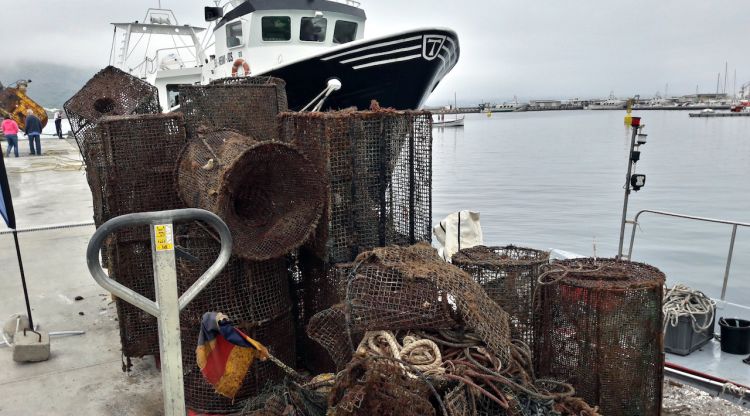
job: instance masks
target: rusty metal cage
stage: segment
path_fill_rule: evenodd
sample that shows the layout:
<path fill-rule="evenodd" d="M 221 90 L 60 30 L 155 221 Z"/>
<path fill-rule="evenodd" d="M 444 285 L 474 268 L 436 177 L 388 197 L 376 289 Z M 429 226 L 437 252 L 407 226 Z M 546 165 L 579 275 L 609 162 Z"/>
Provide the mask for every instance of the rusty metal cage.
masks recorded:
<path fill-rule="evenodd" d="M 288 365 L 294 365 L 295 357 L 294 326 L 288 282 L 287 262 L 284 258 L 258 262 L 249 262 L 233 257 L 220 275 L 203 290 L 180 314 L 185 393 L 187 406 L 196 411 L 208 413 L 228 413 L 240 411 L 244 405 L 243 401 L 261 392 L 267 383 L 278 383 L 285 376 L 278 367 L 269 362 L 254 363 L 244 380 L 241 388 L 234 400 L 219 395 L 203 377 L 197 365 L 195 355 L 202 314 L 208 311 L 224 312 L 244 333 L 268 347 L 271 353 Z M 212 235 L 197 223 L 176 228 L 175 243 L 190 256 L 179 256 L 177 263 L 179 292 L 186 290 L 216 260 L 221 246 Z"/>
<path fill-rule="evenodd" d="M 179 88 L 180 109 L 185 115 L 190 138 L 194 136 L 196 130 L 204 126 L 214 130 L 223 128 L 232 129 L 261 141 L 277 139 L 279 135 L 276 118 L 277 114 L 287 110 L 285 82 L 279 79 L 270 77 L 245 77 L 218 80 L 210 85 L 184 85 Z"/>
<path fill-rule="evenodd" d="M 280 115 L 281 140 L 296 145 L 326 175 L 329 184 L 328 217 L 317 230 L 313 248 L 321 258 L 330 263 L 351 262 L 362 250 L 394 244 L 407 245 L 422 241 L 431 241 L 431 191 L 432 159 L 431 115 L 427 112 L 381 110 L 377 111 L 345 111 L 325 113 L 284 113 Z"/>
<path fill-rule="evenodd" d="M 491 351 L 505 363 L 510 359 L 510 331 L 507 313 L 487 296 L 483 289 L 468 274 L 440 259 L 436 250 L 426 243 L 419 243 L 413 246 L 377 248 L 359 255 L 348 277 L 344 307 L 347 333 L 361 333 L 374 330 L 450 329 L 461 325 L 475 332 Z M 341 361 L 341 346 L 336 344 L 330 326 L 341 326 L 334 310 L 330 315 L 315 316 L 315 325 L 308 325 L 308 335 L 313 339 L 320 339 L 338 365 Z"/>
<path fill-rule="evenodd" d="M 538 375 L 567 382 L 574 386 L 577 393 L 590 404 L 599 406 L 601 413 L 608 415 L 659 415 L 661 407 L 663 371 L 662 297 L 665 275 L 657 269 L 645 264 L 607 259 L 575 259 L 555 262 L 545 267 L 537 301 L 538 350 L 536 360 Z"/>
<path fill-rule="evenodd" d="M 220 130 L 208 133 L 200 133 L 193 137 L 180 155 L 176 170 L 176 180 L 180 196 L 186 205 L 205 209 L 218 214 L 232 230 L 235 254 L 249 260 L 264 260 L 283 257 L 305 242 L 315 228 L 322 213 L 325 195 L 323 178 L 305 156 L 289 144 L 277 142 L 259 142 L 230 130 Z"/>
<path fill-rule="evenodd" d="M 511 332 L 513 339 L 519 339 L 526 343 L 533 352 L 535 349 L 533 299 L 536 289 L 541 267 L 549 262 L 549 253 L 544 251 L 513 246 L 497 247 L 479 246 L 462 249 L 452 257 L 452 263 L 472 276 L 483 288 L 492 300 L 502 307 L 510 316 Z"/>
<path fill-rule="evenodd" d="M 328 264 L 315 256 L 307 250 L 301 249 L 296 257 L 295 290 L 295 301 L 297 305 L 298 329 L 297 333 L 299 358 L 301 365 L 316 374 L 322 373 L 333 372 L 337 369 L 341 370 L 348 360 L 340 362 L 334 361 L 328 352 L 320 343 L 309 338 L 306 328 L 315 314 L 328 308 L 344 299 L 346 280 L 352 264 L 348 263 L 333 265 Z"/>
<path fill-rule="evenodd" d="M 362 250 L 389 245 L 407 245 L 422 241 L 431 241 L 431 224 L 432 133 L 430 112 L 379 110 L 375 111 L 348 111 L 317 113 L 283 113 L 279 116 L 281 140 L 294 145 L 304 153 L 324 175 L 328 184 L 324 214 L 310 241 L 300 249 L 300 286 L 298 304 L 304 305 L 299 320 L 304 328 L 312 317 L 342 300 L 340 288 L 331 290 L 338 264 L 351 262 Z M 321 367 L 320 350 L 303 335 L 300 341 L 306 366 L 319 369 L 331 368 L 330 362 Z"/>
<path fill-rule="evenodd" d="M 142 114 L 157 114 L 161 112 L 157 88 L 112 66 L 108 66 L 95 75 L 71 98 L 63 105 L 86 166 L 87 179 L 91 188 L 94 205 L 94 220 L 97 226 L 112 217 L 103 199 L 108 190 L 108 184 L 103 176 L 109 164 L 106 160 L 98 127 L 101 119 L 106 116 Z"/>
<path fill-rule="evenodd" d="M 95 211 L 99 211 L 97 202 L 107 207 L 107 219 L 130 213 L 175 209 L 184 207 L 178 197 L 171 172 L 177 155 L 186 142 L 183 120 L 180 113 L 167 114 L 102 117 L 98 122 L 97 135 L 97 151 L 100 169 L 90 178 L 99 183 L 107 183 L 113 185 L 102 189 L 92 189 L 92 194 L 103 190 L 100 201 L 95 198 Z M 150 298 L 154 298 L 153 274 L 148 227 L 121 229 L 108 240 L 106 261 L 111 277 L 126 286 Z M 116 302 L 123 353 L 127 358 L 159 353 L 155 318 L 117 298 Z"/>

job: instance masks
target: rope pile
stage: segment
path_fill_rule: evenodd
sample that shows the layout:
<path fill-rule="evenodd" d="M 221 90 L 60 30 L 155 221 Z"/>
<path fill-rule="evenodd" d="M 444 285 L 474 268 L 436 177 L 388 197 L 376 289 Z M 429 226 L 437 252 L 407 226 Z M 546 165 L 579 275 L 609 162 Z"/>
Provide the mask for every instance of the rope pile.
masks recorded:
<path fill-rule="evenodd" d="M 664 297 L 663 305 L 664 321 L 664 332 L 669 325 L 676 327 L 680 318 L 686 316 L 690 318 L 692 327 L 695 332 L 703 332 L 710 329 L 713 325 L 715 308 L 716 302 L 700 291 L 694 290 L 683 284 L 677 284 L 667 291 Z M 699 317 L 703 318 L 699 324 Z"/>
<path fill-rule="evenodd" d="M 440 350 L 438 346 L 434 341 L 427 339 L 423 339 L 413 335 L 408 335 L 403 338 L 403 345 L 400 345 L 395 335 L 390 331 L 367 331 L 357 349 L 356 353 L 391 357 L 405 362 L 426 375 L 439 375 L 444 373 L 442 358 Z"/>

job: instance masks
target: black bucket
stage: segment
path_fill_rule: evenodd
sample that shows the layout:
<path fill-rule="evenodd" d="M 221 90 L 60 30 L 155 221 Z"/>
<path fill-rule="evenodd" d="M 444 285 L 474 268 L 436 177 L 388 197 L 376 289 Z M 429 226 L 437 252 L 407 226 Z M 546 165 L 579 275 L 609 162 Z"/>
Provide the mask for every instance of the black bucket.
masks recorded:
<path fill-rule="evenodd" d="M 750 353 L 750 321 L 733 318 L 720 318 L 719 322 L 721 330 L 721 350 L 728 353 L 742 355 Z"/>

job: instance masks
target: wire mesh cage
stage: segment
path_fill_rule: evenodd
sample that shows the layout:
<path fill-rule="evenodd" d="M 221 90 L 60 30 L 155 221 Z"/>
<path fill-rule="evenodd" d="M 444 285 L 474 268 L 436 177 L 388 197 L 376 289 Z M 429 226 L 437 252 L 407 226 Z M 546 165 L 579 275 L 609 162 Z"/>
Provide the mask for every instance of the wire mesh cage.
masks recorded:
<path fill-rule="evenodd" d="M 106 116 L 142 114 L 157 114 L 161 112 L 157 88 L 112 66 L 108 66 L 96 74 L 71 98 L 63 105 L 86 166 L 86 172 L 94 203 L 94 220 L 97 226 L 110 218 L 107 206 L 103 199 L 109 184 L 102 178 L 108 164 L 104 156 L 100 134 L 97 128 L 101 119 Z"/>
<path fill-rule="evenodd" d="M 180 155 L 176 170 L 176 181 L 180 197 L 188 206 L 206 209 L 217 214 L 226 222 L 233 234 L 235 254 L 249 260 L 264 260 L 283 257 L 305 242 L 313 231 L 322 213 L 325 195 L 323 179 L 314 166 L 302 154 L 289 144 L 277 142 L 258 142 L 229 129 L 206 133 L 200 133 L 191 140 Z"/>
<path fill-rule="evenodd" d="M 297 292 L 301 297 L 296 302 L 304 305 L 299 321 L 305 326 L 314 315 L 341 301 L 341 289 L 330 290 L 338 264 L 352 262 L 361 251 L 371 248 L 395 244 L 404 245 L 431 240 L 431 177 L 432 173 L 431 116 L 428 112 L 399 112 L 391 110 L 372 111 L 347 111 L 320 113 L 283 113 L 279 116 L 281 140 L 294 145 L 303 152 L 325 176 L 328 186 L 323 216 L 311 239 L 303 246 L 300 267 L 302 289 Z M 319 369 L 330 368 L 330 362 L 321 367 L 321 351 L 303 333 L 300 342 L 307 357 L 303 357 L 306 366 Z"/>
<path fill-rule="evenodd" d="M 232 129 L 261 141 L 277 139 L 279 134 L 276 118 L 277 114 L 287 110 L 285 81 L 270 77 L 240 77 L 217 80 L 210 85 L 182 85 L 179 90 L 180 110 L 185 114 L 190 138 L 193 137 L 195 131 L 202 126 L 207 126 L 213 130 L 221 128 Z"/>
<path fill-rule="evenodd" d="M 513 339 L 520 339 L 535 351 L 533 299 L 536 289 L 541 267 L 549 262 L 549 253 L 544 251 L 513 246 L 497 247 L 479 246 L 462 249 L 452 257 L 452 263 L 472 276 L 483 288 L 492 300 L 502 307 L 510 316 L 511 332 Z"/>
<path fill-rule="evenodd" d="M 302 248 L 297 256 L 296 263 L 298 270 L 295 280 L 295 302 L 297 303 L 298 343 L 299 360 L 304 367 L 316 374 L 332 372 L 343 369 L 343 365 L 350 360 L 336 362 L 320 342 L 309 338 L 306 329 L 314 315 L 342 301 L 344 297 L 346 279 L 352 265 L 351 263 L 345 263 L 334 265 L 326 263 Z"/>
<path fill-rule="evenodd" d="M 293 365 L 295 358 L 294 326 L 288 282 L 287 261 L 283 258 L 260 262 L 251 262 L 233 257 L 224 269 L 180 314 L 185 394 L 188 407 L 197 411 L 209 413 L 228 413 L 240 411 L 244 405 L 243 401 L 261 392 L 267 383 L 278 383 L 285 376 L 278 367 L 269 362 L 255 362 L 246 376 L 238 393 L 234 400 L 219 395 L 203 377 L 197 365 L 195 352 L 203 313 L 210 311 L 222 312 L 230 318 L 240 330 L 267 347 L 272 354 L 288 365 Z M 177 264 L 179 293 L 189 288 L 216 259 L 220 250 L 220 243 L 199 222 L 177 227 L 174 242 L 188 255 L 178 257 Z"/>
<path fill-rule="evenodd" d="M 510 331 L 507 313 L 487 296 L 483 289 L 468 274 L 440 259 L 435 249 L 426 243 L 419 243 L 413 246 L 377 248 L 359 255 L 348 277 L 344 307 L 346 334 L 385 329 L 391 330 L 448 329 L 463 326 L 475 332 L 493 353 L 506 363 L 510 353 Z M 308 326 L 308 333 L 312 339 L 320 339 L 338 365 L 342 358 L 335 356 L 345 347 L 334 344 L 343 340 L 349 342 L 348 338 L 336 336 L 331 327 L 340 327 L 339 313 L 334 309 L 329 315 L 316 315 Z"/>
<path fill-rule="evenodd" d="M 601 413 L 608 415 L 660 415 L 663 372 L 662 298 L 665 275 L 657 269 L 645 264 L 607 259 L 575 259 L 555 262 L 545 268 L 537 302 L 538 351 L 535 358 L 539 375 L 564 381 L 573 385 L 577 393 L 590 404 L 599 406 Z"/>
<path fill-rule="evenodd" d="M 172 173 L 175 158 L 186 141 L 182 116 L 178 113 L 151 115 L 109 116 L 99 119 L 97 131 L 100 167 L 91 178 L 100 183 L 113 184 L 102 189 L 101 200 L 94 199 L 95 211 L 103 212 L 102 205 L 107 207 L 107 219 L 125 214 L 183 208 L 182 204 L 177 195 Z M 150 235 L 147 227 L 129 227 L 118 231 L 109 239 L 106 260 L 111 277 L 129 288 L 150 298 L 154 298 L 153 274 L 149 241 Z M 127 357 L 137 357 L 159 353 L 155 318 L 122 300 L 116 299 L 123 354 Z M 92 189 L 93 195 L 99 190 Z"/>
<path fill-rule="evenodd" d="M 284 113 L 280 115 L 281 140 L 296 145 L 326 175 L 329 185 L 327 217 L 316 232 L 312 247 L 328 263 L 351 262 L 362 250 L 394 244 L 407 245 L 422 241 L 431 241 L 431 181 L 432 170 L 431 145 L 431 114 L 426 112 L 379 110 L 375 111 L 345 111 L 325 113 Z"/>

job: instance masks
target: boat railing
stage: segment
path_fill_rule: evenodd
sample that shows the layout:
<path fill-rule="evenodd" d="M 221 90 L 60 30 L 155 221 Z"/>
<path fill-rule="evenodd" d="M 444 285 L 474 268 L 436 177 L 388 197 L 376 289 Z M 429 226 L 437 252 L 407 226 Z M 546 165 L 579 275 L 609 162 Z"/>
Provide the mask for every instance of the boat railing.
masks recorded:
<path fill-rule="evenodd" d="M 161 61 L 169 52 L 177 53 L 178 61 L 180 68 L 196 66 L 200 64 L 199 60 L 194 56 L 195 45 L 187 45 L 185 46 L 175 46 L 158 49 L 154 52 L 154 56 L 152 58 L 146 57 L 137 65 L 131 68 L 126 68 L 130 74 L 141 77 L 154 74 L 160 69 L 162 63 Z M 179 52 L 182 49 L 186 49 L 191 55 L 185 60 Z"/>
<path fill-rule="evenodd" d="M 729 276 L 736 236 L 738 227 L 750 227 L 750 223 L 735 221 L 695 216 L 664 211 L 644 209 L 638 212 L 632 220 L 627 221 L 628 224 L 632 224 L 632 230 L 628 252 L 627 256 L 622 257 L 631 261 L 636 232 L 639 225 L 639 219 L 642 214 L 650 214 L 668 217 L 685 219 L 702 222 L 730 225 L 732 226 L 731 236 L 724 274 L 720 300 L 725 302 L 726 293 L 729 280 Z M 737 305 L 739 306 L 746 307 L 745 305 Z"/>

